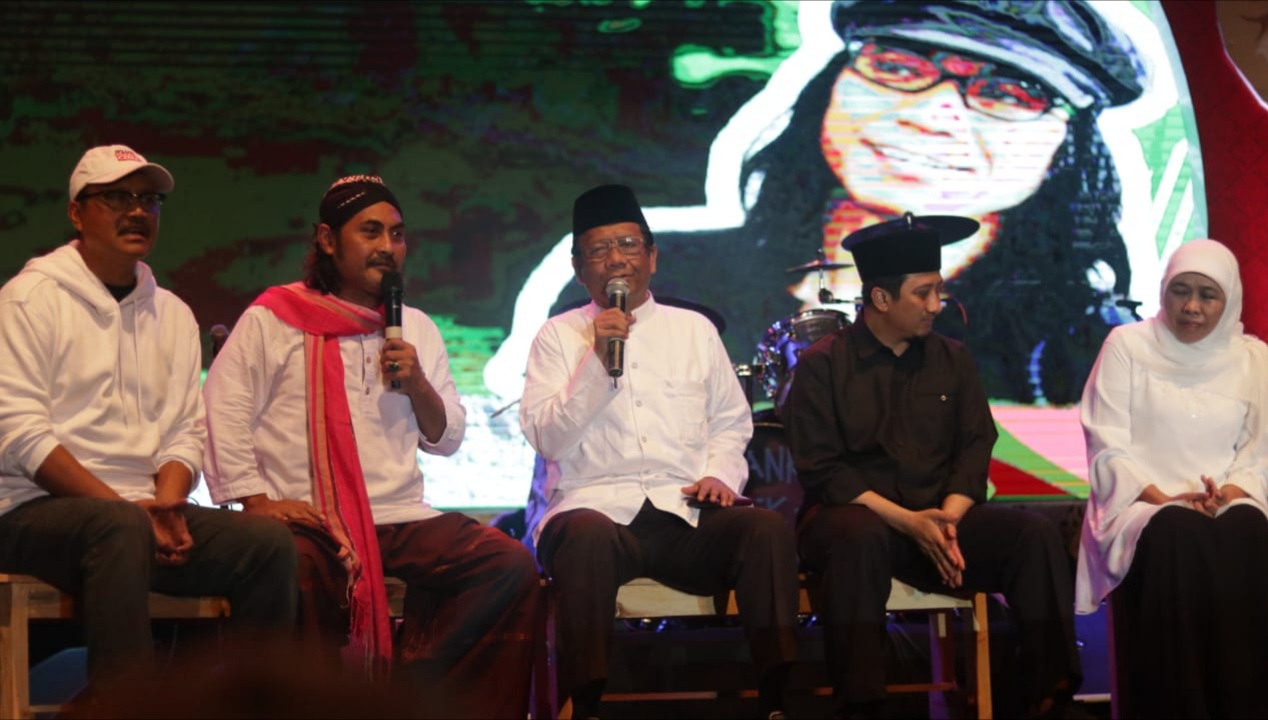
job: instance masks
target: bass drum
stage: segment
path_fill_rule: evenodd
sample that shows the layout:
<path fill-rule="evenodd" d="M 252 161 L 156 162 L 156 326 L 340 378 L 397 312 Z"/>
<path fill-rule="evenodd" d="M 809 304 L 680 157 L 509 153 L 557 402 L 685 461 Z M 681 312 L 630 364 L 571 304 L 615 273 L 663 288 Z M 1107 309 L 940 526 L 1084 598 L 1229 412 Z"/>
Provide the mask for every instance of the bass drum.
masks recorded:
<path fill-rule="evenodd" d="M 792 371 L 802 350 L 822 338 L 850 324 L 845 314 L 839 311 L 822 308 L 817 308 L 797 313 L 773 324 L 767 331 L 757 348 L 756 362 L 765 369 L 761 381 L 766 394 L 778 408 L 782 406 Z"/>
<path fill-rule="evenodd" d="M 743 493 L 753 499 L 755 505 L 775 511 L 784 516 L 791 528 L 795 528 L 798 512 L 803 500 L 803 492 L 798 480 L 791 451 L 787 443 L 783 425 L 776 420 L 773 411 L 766 410 L 754 414 L 754 434 L 746 450 L 745 455 L 749 468 L 749 477 Z"/>

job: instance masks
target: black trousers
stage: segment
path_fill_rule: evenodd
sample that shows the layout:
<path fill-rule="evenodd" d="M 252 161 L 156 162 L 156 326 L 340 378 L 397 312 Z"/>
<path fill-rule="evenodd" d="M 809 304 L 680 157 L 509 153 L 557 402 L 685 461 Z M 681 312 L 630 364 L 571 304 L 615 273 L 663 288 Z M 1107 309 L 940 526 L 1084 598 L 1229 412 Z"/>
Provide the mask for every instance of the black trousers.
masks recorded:
<path fill-rule="evenodd" d="M 821 573 L 826 660 L 839 710 L 854 704 L 876 702 L 885 699 L 886 605 L 893 577 L 925 591 L 946 592 L 935 567 L 911 538 L 889 527 L 879 515 L 861 505 L 820 506 L 809 511 L 799 527 L 799 549 L 807 568 Z M 1023 699 L 1028 709 L 1053 693 L 1073 694 L 1082 679 L 1073 626 L 1073 589 L 1068 557 L 1058 528 L 1048 518 L 1032 512 L 990 505 L 976 505 L 968 510 L 957 527 L 959 544 L 966 563 L 962 591 L 1002 593 L 1016 617 Z"/>
<path fill-rule="evenodd" d="M 639 577 L 648 577 L 685 592 L 706 595 L 734 589 L 741 619 L 759 674 L 795 660 L 799 581 L 793 535 L 782 515 L 756 507 L 703 509 L 697 529 L 675 515 L 658 510 L 647 501 L 629 526 L 616 524 L 601 513 L 588 509 L 572 510 L 551 518 L 541 534 L 538 550 L 543 567 L 552 580 L 557 604 L 557 626 L 561 685 L 569 693 L 589 683 L 606 680 L 618 586 Z"/>
<path fill-rule="evenodd" d="M 155 546 L 150 518 L 142 507 L 122 500 L 47 497 L 26 502 L 0 517 L 0 571 L 30 574 L 78 597 L 87 648 L 89 682 L 97 691 L 116 683 L 155 676 L 155 660 L 147 595 L 151 590 L 178 596 L 227 595 L 231 606 L 231 625 L 240 641 L 251 643 L 291 634 L 296 615 L 296 549 L 288 528 L 278 521 L 231 511 L 190 506 L 183 511 L 194 543 L 187 564 L 171 567 L 155 563 Z"/>
<path fill-rule="evenodd" d="M 1268 517 L 1254 507 L 1242 505 L 1231 508 L 1216 519 L 1183 507 L 1165 507 L 1152 517 L 1140 536 L 1130 570 L 1118 588 L 1110 595 L 1120 713 L 1124 717 L 1243 718 L 1268 717 L 1268 697 L 1263 693 L 1264 672 L 1268 667 Z"/>

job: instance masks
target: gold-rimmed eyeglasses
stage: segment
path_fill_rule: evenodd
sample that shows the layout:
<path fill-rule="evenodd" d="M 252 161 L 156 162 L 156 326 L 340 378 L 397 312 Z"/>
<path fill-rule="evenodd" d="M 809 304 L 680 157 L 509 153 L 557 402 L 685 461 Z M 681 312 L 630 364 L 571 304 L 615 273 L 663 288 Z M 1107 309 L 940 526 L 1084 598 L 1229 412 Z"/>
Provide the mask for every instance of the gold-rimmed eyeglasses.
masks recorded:
<path fill-rule="evenodd" d="M 636 256 L 642 253 L 646 243 L 643 238 L 635 236 L 625 236 L 608 240 L 600 241 L 581 247 L 581 254 L 587 262 L 597 262 L 607 257 L 614 245 L 623 256 Z"/>

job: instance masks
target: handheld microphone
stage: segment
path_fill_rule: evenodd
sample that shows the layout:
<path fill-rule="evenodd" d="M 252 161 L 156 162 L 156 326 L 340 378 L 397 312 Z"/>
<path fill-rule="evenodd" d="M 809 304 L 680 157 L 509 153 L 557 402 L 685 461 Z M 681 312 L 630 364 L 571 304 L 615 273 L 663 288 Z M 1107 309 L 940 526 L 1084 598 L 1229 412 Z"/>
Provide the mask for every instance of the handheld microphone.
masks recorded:
<path fill-rule="evenodd" d="M 609 377 L 616 378 L 622 376 L 624 367 L 624 340 L 620 338 L 609 338 L 608 343 L 608 355 L 607 360 Z M 614 278 L 608 282 L 605 291 L 608 296 L 610 307 L 618 308 L 622 312 L 626 312 L 626 303 L 629 290 L 628 282 L 622 278 Z"/>
<path fill-rule="evenodd" d="M 384 306 L 384 314 L 385 324 L 384 335 L 386 339 L 402 339 L 402 329 L 403 283 L 400 273 L 393 270 L 383 272 L 381 283 L 381 293 Z M 400 380 L 394 378 L 391 382 L 392 389 L 401 389 Z"/>
<path fill-rule="evenodd" d="M 229 334 L 225 325 L 221 324 L 214 324 L 209 331 L 211 342 L 210 351 L 212 360 L 214 360 L 223 347 L 227 339 Z"/>

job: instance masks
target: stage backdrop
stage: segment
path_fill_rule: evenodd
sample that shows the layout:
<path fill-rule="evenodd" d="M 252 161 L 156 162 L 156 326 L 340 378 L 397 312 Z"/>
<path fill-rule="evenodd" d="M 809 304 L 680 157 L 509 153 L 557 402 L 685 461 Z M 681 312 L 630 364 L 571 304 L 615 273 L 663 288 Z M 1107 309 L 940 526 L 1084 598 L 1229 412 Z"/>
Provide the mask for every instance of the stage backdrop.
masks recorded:
<path fill-rule="evenodd" d="M 337 176 L 379 173 L 401 199 L 409 232 L 406 300 L 432 314 L 444 334 L 470 423 L 465 448 L 454 458 L 421 457 L 430 501 L 441 507 L 510 507 L 524 504 L 535 458 L 519 430 L 516 410 L 529 343 L 548 314 L 582 298 L 569 263 L 571 201 L 592 185 L 620 181 L 636 188 L 661 250 L 654 292 L 703 304 L 723 315 L 731 358 L 777 385 L 806 331 L 853 319 L 859 282 L 851 270 L 787 272 L 819 257 L 848 266 L 839 238 L 855 228 L 902 213 L 969 215 L 982 221 L 981 233 L 944 251 L 948 297 L 939 328 L 971 344 L 1002 430 L 991 478 L 999 496 L 1029 499 L 1086 497 L 1084 446 L 1074 406 L 1101 341 L 1113 326 L 1156 313 L 1162 261 L 1180 242 L 1208 234 L 1203 162 L 1184 70 L 1163 9 L 1156 2 L 1056 2 L 902 3 L 897 10 L 866 2 L 528 0 L 491 3 L 15 2 L 0 7 L 0 280 L 13 276 L 27 259 L 67 241 L 66 190 L 69 172 L 86 146 L 123 142 L 169 168 L 176 178 L 151 263 L 160 282 L 191 304 L 203 329 L 232 322 L 264 287 L 298 278 L 321 194 Z M 776 438 L 754 453 L 754 468 L 780 467 L 786 452 Z M 1097 98 L 1067 68 L 1108 76 L 1111 94 Z M 769 404 L 758 381 L 754 404 Z"/>

